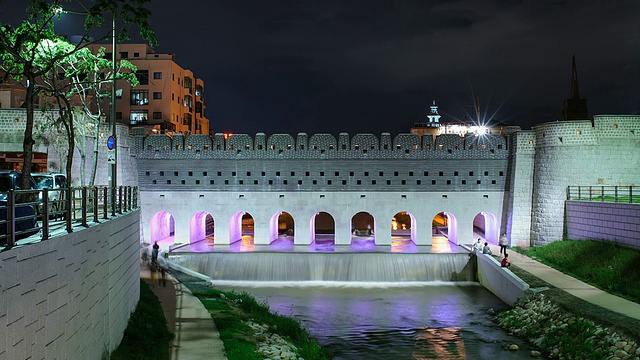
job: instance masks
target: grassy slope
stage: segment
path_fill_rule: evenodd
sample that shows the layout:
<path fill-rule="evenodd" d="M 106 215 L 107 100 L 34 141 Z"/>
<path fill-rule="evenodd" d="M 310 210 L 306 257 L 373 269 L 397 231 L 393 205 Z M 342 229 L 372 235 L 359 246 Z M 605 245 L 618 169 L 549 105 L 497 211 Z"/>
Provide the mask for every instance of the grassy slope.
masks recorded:
<path fill-rule="evenodd" d="M 610 242 L 586 241 L 557 241 L 545 246 L 518 250 L 526 255 L 555 268 L 578 279 L 590 284 L 610 293 L 624 297 L 640 304 L 640 255 L 640 251 L 620 246 Z"/>
<path fill-rule="evenodd" d="M 174 276 L 197 296 L 211 314 L 219 331 L 225 347 L 225 353 L 229 360 L 238 360 L 261 359 L 265 357 L 255 352 L 257 344 L 251 333 L 251 329 L 244 322 L 248 320 L 268 325 L 271 331 L 278 334 L 292 342 L 298 349 L 298 354 L 306 360 L 323 360 L 332 358 L 331 352 L 319 345 L 315 339 L 311 339 L 308 333 L 297 320 L 272 313 L 266 304 L 259 303 L 247 293 L 224 292 L 213 288 L 200 280 L 181 273 L 172 272 Z"/>
<path fill-rule="evenodd" d="M 141 360 L 151 359 L 158 360 L 162 360 L 169 359 L 169 343 L 173 335 L 169 332 L 162 308 L 158 299 L 149 287 L 148 284 L 141 280 L 140 283 L 140 299 L 135 311 L 130 318 L 121 343 L 117 349 L 111 354 L 109 359 L 114 360 L 126 359 Z"/>

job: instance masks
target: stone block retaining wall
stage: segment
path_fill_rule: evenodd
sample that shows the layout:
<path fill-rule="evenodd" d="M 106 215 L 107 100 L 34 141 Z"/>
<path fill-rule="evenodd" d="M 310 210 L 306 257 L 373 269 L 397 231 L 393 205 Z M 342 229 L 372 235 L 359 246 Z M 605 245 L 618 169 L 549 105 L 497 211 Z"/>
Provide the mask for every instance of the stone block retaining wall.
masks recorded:
<path fill-rule="evenodd" d="M 139 210 L 103 223 L 62 236 L 53 237 L 49 240 L 27 245 L 0 253 L 0 338 L 0 359 L 101 359 L 103 353 L 110 352 L 119 345 L 131 313 L 135 310 L 139 297 Z"/>
<path fill-rule="evenodd" d="M 620 244 L 640 250 L 640 204 L 611 203 L 603 202 L 569 201 L 565 201 L 565 207 L 567 239 L 574 240 L 606 240 L 620 243 Z"/>

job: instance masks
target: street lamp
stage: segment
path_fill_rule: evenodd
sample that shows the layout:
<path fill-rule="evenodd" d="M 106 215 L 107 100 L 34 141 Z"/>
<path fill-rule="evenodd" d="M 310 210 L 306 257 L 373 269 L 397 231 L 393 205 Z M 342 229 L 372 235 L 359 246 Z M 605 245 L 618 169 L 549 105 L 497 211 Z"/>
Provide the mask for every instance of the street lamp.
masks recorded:
<path fill-rule="evenodd" d="M 116 14 L 114 11 L 112 18 L 112 85 L 111 98 L 110 119 L 111 135 L 107 144 L 108 150 L 113 152 L 113 157 L 109 161 L 109 172 L 108 170 L 109 186 L 111 189 L 112 216 L 115 216 L 116 208 L 117 167 L 118 152 L 116 128 L 116 71 L 117 73 L 116 58 L 117 45 L 116 38 Z M 90 15 L 86 13 L 70 11 L 59 6 L 54 9 L 54 13 L 65 13 L 79 15 Z"/>

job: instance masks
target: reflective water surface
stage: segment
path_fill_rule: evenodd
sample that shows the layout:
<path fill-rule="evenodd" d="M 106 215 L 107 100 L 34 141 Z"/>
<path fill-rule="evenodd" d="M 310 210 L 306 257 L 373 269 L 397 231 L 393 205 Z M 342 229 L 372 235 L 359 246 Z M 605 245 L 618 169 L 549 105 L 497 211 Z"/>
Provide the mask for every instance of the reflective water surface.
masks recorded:
<path fill-rule="evenodd" d="M 283 283 L 278 284 L 244 283 L 231 286 L 215 284 L 219 287 L 252 293 L 259 301 L 264 301 L 277 313 L 297 318 L 322 343 L 333 350 L 337 359 L 528 359 L 530 348 L 521 340 L 511 336 L 495 326 L 486 312 L 489 308 L 500 309 L 507 305 L 477 284 L 458 284 L 426 283 L 414 285 L 357 284 L 328 282 L 323 284 Z M 517 343 L 521 350 L 515 352 L 504 350 L 502 346 Z"/>

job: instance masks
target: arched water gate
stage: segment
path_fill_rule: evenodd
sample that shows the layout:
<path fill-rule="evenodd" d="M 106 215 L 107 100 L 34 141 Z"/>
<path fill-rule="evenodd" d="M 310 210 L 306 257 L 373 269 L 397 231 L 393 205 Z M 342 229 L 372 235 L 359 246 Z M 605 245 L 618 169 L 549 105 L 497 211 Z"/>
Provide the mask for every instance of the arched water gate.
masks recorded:
<path fill-rule="evenodd" d="M 164 211 L 159 211 L 152 216 L 150 230 L 150 239 L 151 243 L 155 242 L 173 244 L 174 240 L 173 238 L 175 234 L 175 221 L 173 217 L 170 212 Z"/>
<path fill-rule="evenodd" d="M 405 241 L 410 240 L 415 243 L 417 236 L 417 222 L 415 216 L 411 213 L 406 211 L 402 211 L 395 214 L 391 220 L 390 227 L 391 225 L 391 233 L 392 239 L 395 239 L 399 241 Z"/>
<path fill-rule="evenodd" d="M 475 215 L 473 222 L 473 231 L 477 234 L 483 238 L 489 243 L 494 244 L 498 244 L 499 234 L 499 223 L 495 215 L 489 212 L 483 211 Z"/>
<path fill-rule="evenodd" d="M 312 242 L 319 241 L 327 242 L 331 242 L 335 243 L 335 221 L 332 215 L 324 211 L 322 211 L 317 213 L 311 218 L 310 222 L 311 234 L 311 238 Z"/>
<path fill-rule="evenodd" d="M 281 211 L 272 216 L 270 220 L 269 229 L 270 236 L 269 237 L 271 243 L 276 240 L 281 236 L 294 237 L 295 221 L 292 216 L 292 215 L 287 212 Z"/>
<path fill-rule="evenodd" d="M 200 211 L 195 214 L 191 217 L 190 224 L 190 234 L 189 239 L 190 243 L 191 243 L 207 239 L 209 237 L 213 237 L 214 233 L 214 220 L 211 214 L 204 211 Z"/>

